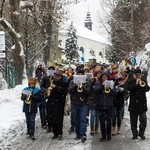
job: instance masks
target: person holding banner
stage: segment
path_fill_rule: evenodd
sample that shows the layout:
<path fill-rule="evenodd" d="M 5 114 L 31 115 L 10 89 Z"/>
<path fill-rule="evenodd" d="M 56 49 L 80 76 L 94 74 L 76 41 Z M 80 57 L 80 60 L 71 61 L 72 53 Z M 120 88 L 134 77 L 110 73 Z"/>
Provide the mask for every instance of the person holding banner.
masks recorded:
<path fill-rule="evenodd" d="M 86 117 L 88 110 L 87 97 L 90 91 L 90 85 L 88 81 L 87 82 L 84 74 L 84 70 L 81 68 L 80 67 L 77 71 L 77 75 L 74 75 L 73 80 L 70 82 L 68 91 L 69 91 L 71 98 L 71 115 L 72 115 L 75 127 L 76 136 L 75 140 L 77 140 L 81 139 L 81 143 L 82 141 L 83 143 L 87 140 L 86 137 L 86 132 L 87 128 Z"/>
<path fill-rule="evenodd" d="M 114 81 L 110 80 L 109 75 L 107 72 L 103 72 L 105 73 L 102 73 L 99 80 L 95 83 L 95 88 L 94 86 L 93 91 L 96 95 L 96 101 L 95 99 L 96 108 L 99 114 L 100 124 L 102 137 L 100 139 L 101 143 L 102 142 L 106 140 L 110 141 L 111 139 L 111 124 L 112 114 L 113 102 L 113 98 L 115 94 L 115 90 L 113 88 L 113 82 Z"/>

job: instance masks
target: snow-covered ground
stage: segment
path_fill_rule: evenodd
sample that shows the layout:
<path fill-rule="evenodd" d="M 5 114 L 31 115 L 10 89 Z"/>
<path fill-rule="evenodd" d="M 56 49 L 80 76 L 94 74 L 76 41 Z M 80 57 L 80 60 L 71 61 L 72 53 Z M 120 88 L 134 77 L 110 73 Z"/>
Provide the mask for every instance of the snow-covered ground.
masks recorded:
<path fill-rule="evenodd" d="M 24 113 L 22 111 L 22 106 L 23 102 L 20 100 L 22 89 L 23 89 L 25 85 L 24 84 L 22 85 L 17 86 L 13 89 L 8 90 L 1 90 L 0 93 L 0 136 L 0 150 L 7 150 L 11 149 L 12 145 L 18 141 L 18 139 L 20 144 L 22 137 L 23 136 L 24 136 L 26 132 L 26 126 Z M 84 149 L 88 150 L 91 149 L 92 143 L 92 139 L 88 138 L 88 142 L 85 144 L 74 144 L 74 140 L 68 144 L 71 144 L 72 142 L 72 146 L 68 149 L 75 150 L 80 150 Z M 64 120 L 65 127 L 67 123 L 68 128 L 65 129 L 65 133 L 69 129 L 70 123 L 69 117 L 65 117 L 65 122 Z M 37 115 L 36 126 L 36 132 L 39 132 L 37 131 L 40 125 L 39 120 L 39 114 Z M 65 142 L 67 141 L 64 141 L 64 145 L 60 145 L 63 150 L 66 150 L 66 147 Z M 73 140 L 74 138 L 73 134 L 72 137 L 70 136 Z"/>

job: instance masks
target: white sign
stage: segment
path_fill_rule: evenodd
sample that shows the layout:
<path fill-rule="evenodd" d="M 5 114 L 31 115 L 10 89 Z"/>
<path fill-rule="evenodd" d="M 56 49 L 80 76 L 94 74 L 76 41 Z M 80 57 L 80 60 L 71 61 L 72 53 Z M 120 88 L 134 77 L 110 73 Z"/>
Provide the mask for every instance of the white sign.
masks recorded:
<path fill-rule="evenodd" d="M 85 83 L 86 81 L 87 76 L 85 75 L 74 75 L 73 78 L 74 83 L 78 84 L 81 83 Z"/>
<path fill-rule="evenodd" d="M 113 80 L 105 80 L 102 84 L 106 87 L 113 89 L 114 85 L 114 84 Z"/>
<path fill-rule="evenodd" d="M 89 79 L 93 78 L 93 73 L 87 73 L 86 75 L 87 79 Z"/>
<path fill-rule="evenodd" d="M 33 94 L 32 93 L 32 91 L 30 90 L 24 90 L 23 89 L 22 94 L 29 95 Z"/>
<path fill-rule="evenodd" d="M 5 33 L 2 31 L 0 31 L 0 58 L 5 58 L 6 54 L 5 53 Z"/>
<path fill-rule="evenodd" d="M 0 50 L 0 58 L 5 58 L 6 57 L 6 53 L 5 52 L 1 52 Z"/>

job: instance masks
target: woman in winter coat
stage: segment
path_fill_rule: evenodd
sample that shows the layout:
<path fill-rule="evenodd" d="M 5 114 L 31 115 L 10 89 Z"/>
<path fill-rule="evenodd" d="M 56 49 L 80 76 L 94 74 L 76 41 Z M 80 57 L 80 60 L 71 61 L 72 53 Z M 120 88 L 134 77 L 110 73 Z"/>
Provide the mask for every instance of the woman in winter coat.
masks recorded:
<path fill-rule="evenodd" d="M 115 83 L 114 87 L 115 85 L 115 89 L 116 93 L 114 97 L 114 101 L 113 112 L 112 129 L 112 135 L 119 134 L 120 134 L 121 123 L 122 117 L 122 112 L 124 107 L 124 103 L 125 89 L 125 83 L 124 85 L 123 80 L 121 76 L 120 78 L 116 79 Z M 116 124 L 117 122 L 117 126 L 116 128 Z"/>
<path fill-rule="evenodd" d="M 35 119 L 37 111 L 37 103 L 41 101 L 42 100 L 42 96 L 40 91 L 36 86 L 35 88 L 37 80 L 34 78 L 29 78 L 28 80 L 28 84 L 29 86 L 23 89 L 23 90 L 22 94 L 21 99 L 23 102 L 23 112 L 25 113 L 27 129 L 27 136 L 29 133 L 30 138 L 34 140 L 35 140 L 34 136 L 35 128 Z"/>
<path fill-rule="evenodd" d="M 35 76 L 38 80 L 39 84 L 41 80 L 41 78 L 44 74 L 45 76 L 46 74 L 46 73 L 44 69 L 41 64 L 36 68 L 35 72 Z"/>
<path fill-rule="evenodd" d="M 93 88 L 96 82 L 96 80 L 97 82 L 99 78 L 101 73 L 99 72 L 101 71 L 98 71 L 93 78 L 89 80 L 90 82 L 91 87 L 91 91 L 88 97 L 88 101 L 90 113 L 90 134 L 93 135 L 98 133 L 99 120 L 99 116 L 98 111 L 97 111 L 95 102 L 96 100 L 96 96 L 93 92 Z"/>
<path fill-rule="evenodd" d="M 111 138 L 111 123 L 112 115 L 113 101 L 113 97 L 115 93 L 114 89 L 109 88 L 104 86 L 104 84 L 103 86 L 104 81 L 109 80 L 109 76 L 108 73 L 104 72 L 106 73 L 102 73 L 101 77 L 100 75 L 100 80 L 95 83 L 95 88 L 94 86 L 93 92 L 97 95 L 95 105 L 96 103 L 96 107 L 99 114 L 100 123 L 102 138 L 101 136 L 100 141 L 109 140 L 110 142 Z M 106 88 L 108 88 L 109 91 L 107 92 L 106 93 Z"/>

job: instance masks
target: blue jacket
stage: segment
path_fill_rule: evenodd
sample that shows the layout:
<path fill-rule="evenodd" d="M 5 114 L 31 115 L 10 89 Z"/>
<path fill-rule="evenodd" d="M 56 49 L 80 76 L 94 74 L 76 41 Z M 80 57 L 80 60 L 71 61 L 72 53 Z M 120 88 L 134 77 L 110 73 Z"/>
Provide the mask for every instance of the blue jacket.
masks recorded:
<path fill-rule="evenodd" d="M 32 104 L 26 104 L 25 101 L 27 97 L 27 95 L 23 93 L 22 94 L 21 99 L 23 102 L 23 112 L 28 113 L 29 112 L 33 113 L 37 113 L 37 102 L 40 102 L 42 99 L 42 95 L 40 89 L 36 87 L 32 89 L 30 87 L 26 87 L 25 89 L 24 87 L 24 91 L 28 91 L 32 90 L 31 97 L 30 95 L 31 103 Z"/>

